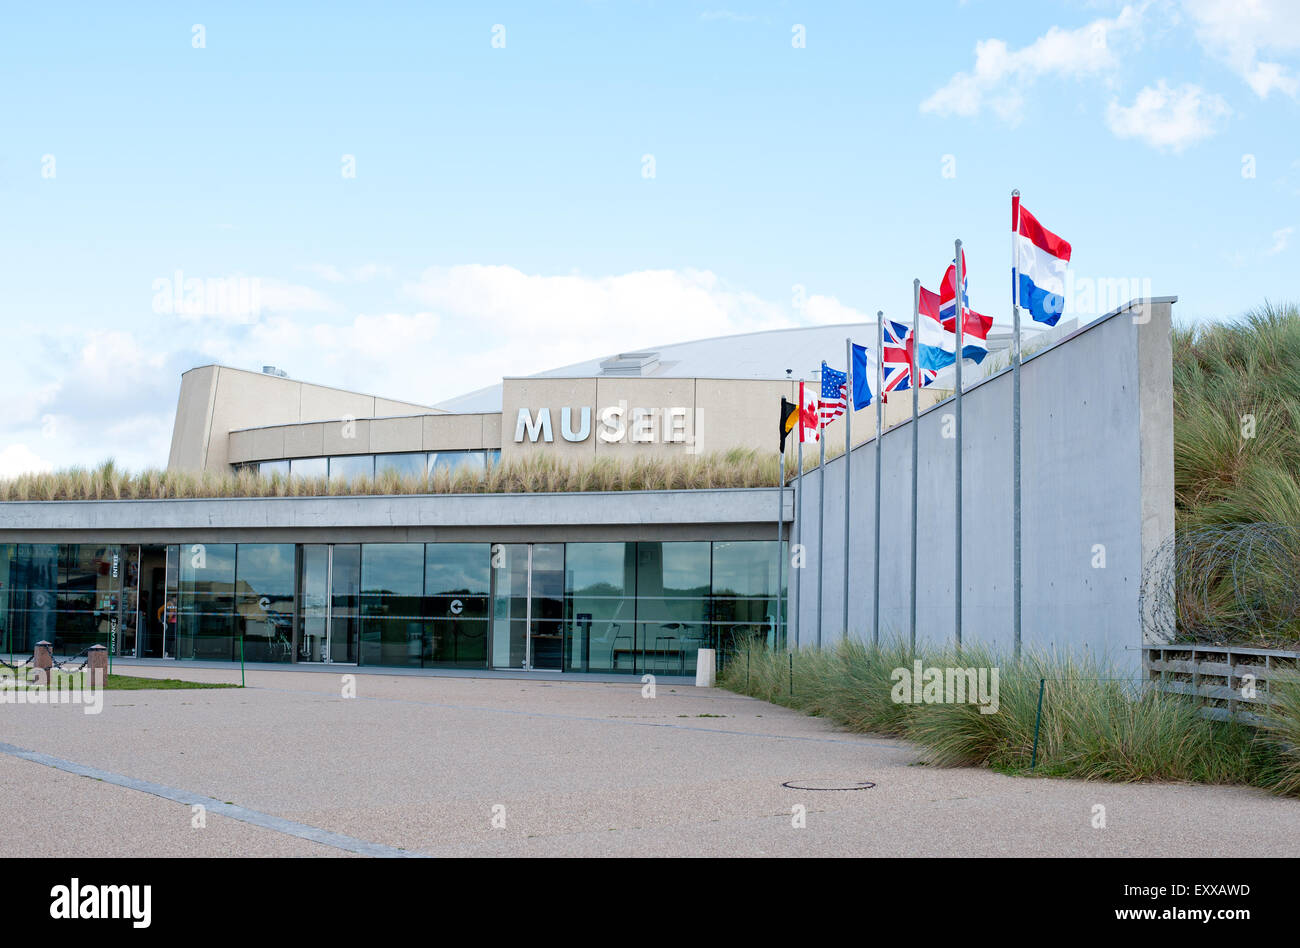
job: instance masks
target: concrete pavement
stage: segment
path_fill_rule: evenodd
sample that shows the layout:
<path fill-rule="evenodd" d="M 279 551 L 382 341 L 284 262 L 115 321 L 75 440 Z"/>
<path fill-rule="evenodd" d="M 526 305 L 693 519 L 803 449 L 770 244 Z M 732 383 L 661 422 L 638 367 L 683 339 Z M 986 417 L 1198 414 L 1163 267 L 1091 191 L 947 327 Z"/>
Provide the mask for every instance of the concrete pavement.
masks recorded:
<path fill-rule="evenodd" d="M 840 732 L 826 722 L 720 690 L 661 683 L 654 698 L 643 697 L 640 680 L 614 683 L 355 675 L 356 698 L 344 698 L 343 668 L 338 675 L 254 671 L 246 689 L 108 692 L 103 714 L 86 716 L 78 706 L 0 706 L 0 742 L 45 756 L 40 764 L 0 751 L 0 855 L 355 855 L 336 840 L 427 855 L 608 855 L 883 856 L 890 855 L 1215 856 L 1296 855 L 1300 847 L 1300 802 L 1244 788 L 1167 785 L 1131 785 L 1006 777 L 982 769 L 942 769 L 923 765 L 921 750 L 905 742 Z M 238 671 L 181 665 L 131 668 L 131 674 L 238 682 Z M 208 813 L 206 829 L 194 829 L 187 794 L 213 798 L 236 816 Z M 789 780 L 847 786 L 871 780 L 872 790 L 787 790 Z M 32 832 L 34 817 L 42 812 L 67 832 Z M 66 765 L 94 769 L 125 785 L 67 773 Z M 316 829 L 334 843 L 301 838 Z M 1098 805 L 1104 807 L 1105 827 L 1094 827 Z M 804 807 L 806 825 L 798 828 L 794 807 Z"/>

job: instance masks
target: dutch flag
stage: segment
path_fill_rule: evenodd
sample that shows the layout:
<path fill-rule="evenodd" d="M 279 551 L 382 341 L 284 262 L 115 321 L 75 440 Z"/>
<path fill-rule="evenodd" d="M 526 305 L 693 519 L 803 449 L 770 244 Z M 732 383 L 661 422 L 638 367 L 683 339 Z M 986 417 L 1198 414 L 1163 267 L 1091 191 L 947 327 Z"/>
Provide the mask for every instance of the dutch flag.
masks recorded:
<path fill-rule="evenodd" d="M 1065 273 L 1071 254 L 1071 244 L 1042 226 L 1032 214 L 1020 204 L 1020 199 L 1017 192 L 1012 198 L 1013 220 L 1013 239 L 1015 247 L 1015 265 L 1013 269 L 1013 288 L 1018 306 L 1028 310 L 1033 320 L 1053 326 L 1057 323 L 1064 309 Z"/>

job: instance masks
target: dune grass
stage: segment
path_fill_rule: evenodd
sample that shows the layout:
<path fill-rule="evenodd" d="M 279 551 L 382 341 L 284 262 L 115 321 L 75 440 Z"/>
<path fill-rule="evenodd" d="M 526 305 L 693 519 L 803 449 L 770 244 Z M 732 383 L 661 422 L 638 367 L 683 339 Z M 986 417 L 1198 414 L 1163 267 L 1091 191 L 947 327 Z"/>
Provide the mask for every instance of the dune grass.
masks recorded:
<path fill-rule="evenodd" d="M 1125 782 L 1160 781 L 1253 785 L 1278 793 L 1300 795 L 1300 684 L 1275 708 L 1276 722 L 1260 731 L 1242 724 L 1204 719 L 1191 701 L 1120 678 L 1104 664 L 1075 656 L 1029 654 L 1016 664 L 978 648 L 935 650 L 914 656 L 905 644 L 885 644 L 878 648 L 851 641 L 824 650 L 806 649 L 793 653 L 793 689 L 789 653 L 757 642 L 742 643 L 725 667 L 719 683 L 729 689 L 827 719 L 851 731 L 905 738 L 925 747 L 927 763 L 939 766 L 986 766 L 1010 774 L 1030 774 L 1040 679 L 1046 679 L 1035 775 Z M 999 669 L 998 711 L 985 715 L 973 703 L 897 704 L 891 696 L 894 669 L 911 668 L 918 657 L 926 667 Z"/>
<path fill-rule="evenodd" d="M 1300 308 L 1296 304 L 1276 305 L 1267 302 L 1235 322 L 1175 328 L 1173 338 L 1175 497 L 1178 527 L 1185 528 L 1242 523 L 1300 524 Z"/>
<path fill-rule="evenodd" d="M 546 453 L 492 466 L 484 471 L 435 472 L 431 477 L 404 477 L 391 472 L 372 478 L 362 477 L 351 480 L 276 476 L 265 477 L 248 470 L 229 473 L 172 471 L 153 469 L 135 473 L 121 469 L 111 459 L 94 468 L 75 468 L 53 472 L 26 474 L 0 481 L 0 501 L 112 500 L 429 494 L 573 492 L 775 487 L 779 479 L 778 454 L 736 448 L 724 453 L 679 456 L 671 458 L 640 457 L 623 460 L 600 458 L 588 463 L 570 463 Z"/>

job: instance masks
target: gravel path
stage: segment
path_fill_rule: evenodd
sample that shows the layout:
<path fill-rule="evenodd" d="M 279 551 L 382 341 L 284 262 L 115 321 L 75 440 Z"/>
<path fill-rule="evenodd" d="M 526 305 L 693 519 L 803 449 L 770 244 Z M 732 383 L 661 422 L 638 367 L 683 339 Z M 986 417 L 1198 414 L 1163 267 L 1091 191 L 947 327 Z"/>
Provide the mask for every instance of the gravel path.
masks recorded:
<path fill-rule="evenodd" d="M 247 689 L 109 692 L 102 715 L 85 715 L 80 707 L 0 705 L 0 742 L 52 758 L 229 804 L 234 817 L 209 812 L 205 829 L 194 829 L 189 804 L 0 753 L 0 855 L 355 855 L 335 843 L 314 841 L 274 828 L 277 820 L 342 836 L 381 852 L 387 847 L 429 855 L 1089 855 L 1286 856 L 1300 854 L 1300 803 L 1244 788 L 1115 784 L 1005 777 L 985 770 L 929 768 L 910 743 L 840 732 L 825 722 L 720 690 L 661 684 L 654 699 L 643 698 L 640 683 L 544 682 L 358 674 L 355 698 L 343 698 L 341 675 L 251 671 Z M 132 674 L 236 682 L 239 672 L 184 666 L 130 669 Z M 844 786 L 871 780 L 876 788 L 853 791 L 791 790 L 781 783 L 796 780 Z M 792 827 L 794 806 L 806 807 L 806 827 Z M 33 830 L 44 813 L 62 832 Z M 1093 827 L 1097 805 L 1105 808 L 1105 827 Z"/>

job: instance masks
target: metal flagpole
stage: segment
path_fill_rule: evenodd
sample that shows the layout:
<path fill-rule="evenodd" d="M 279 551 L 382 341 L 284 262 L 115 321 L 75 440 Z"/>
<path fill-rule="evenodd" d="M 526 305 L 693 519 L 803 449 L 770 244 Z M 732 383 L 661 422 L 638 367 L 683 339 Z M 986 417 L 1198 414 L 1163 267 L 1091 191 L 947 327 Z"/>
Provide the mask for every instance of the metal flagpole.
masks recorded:
<path fill-rule="evenodd" d="M 964 330 L 962 243 L 959 238 L 955 243 L 955 326 L 956 330 L 955 349 L 955 435 L 956 439 L 955 488 L 955 643 L 959 648 L 962 643 L 962 473 L 963 466 L 962 449 L 963 422 L 962 417 L 962 374 Z"/>
<path fill-rule="evenodd" d="M 776 641 L 773 642 L 773 649 L 777 648 L 782 638 L 783 602 L 783 581 L 784 569 L 783 565 L 784 553 L 782 549 L 784 496 L 785 486 L 785 453 L 784 449 L 780 452 L 779 465 L 779 477 L 776 555 L 778 564 L 776 596 L 777 607 L 774 625 Z"/>
<path fill-rule="evenodd" d="M 1013 226 L 1012 233 L 1013 255 L 1013 329 L 1012 352 L 1013 376 L 1013 555 L 1013 654 L 1017 661 L 1021 655 L 1021 597 L 1022 593 L 1021 498 L 1021 340 L 1019 299 L 1018 242 L 1019 191 L 1015 188 L 1012 193 Z"/>
<path fill-rule="evenodd" d="M 883 311 L 877 311 L 877 376 L 876 409 L 875 456 L 874 570 L 873 625 L 873 643 L 878 645 L 880 634 L 880 578 L 881 520 L 882 433 L 883 403 L 884 398 L 883 385 Z"/>
<path fill-rule="evenodd" d="M 804 401 L 804 384 L 802 379 L 799 383 L 798 397 L 799 401 L 799 436 L 797 452 L 797 464 L 798 468 L 796 492 L 797 508 L 795 514 L 795 545 L 802 547 L 803 504 L 804 492 L 802 482 L 804 465 L 803 454 L 804 425 L 803 421 Z M 800 548 L 800 562 L 795 577 L 794 645 L 797 651 L 800 644 L 800 617 L 802 609 L 802 576 L 806 565 Z"/>
<path fill-rule="evenodd" d="M 854 385 L 852 341 L 846 337 L 846 379 L 845 474 L 844 562 L 844 580 L 842 622 L 843 637 L 847 640 L 849 632 L 850 541 L 851 507 L 851 453 L 852 445 L 851 422 L 854 410 Z"/>
<path fill-rule="evenodd" d="M 826 486 L 825 477 L 825 429 L 823 424 L 820 403 L 820 387 L 819 387 L 818 410 L 817 418 L 819 449 L 819 504 L 818 549 L 819 553 L 816 596 L 817 600 L 817 614 L 816 643 L 819 650 L 822 645 L 822 638 L 824 603 L 824 586 L 823 582 L 824 564 L 824 522 Z"/>
<path fill-rule="evenodd" d="M 910 576 L 910 649 L 915 653 L 917 624 L 918 504 L 918 476 L 919 428 L 918 413 L 921 378 L 916 361 L 919 313 L 920 279 L 914 279 L 914 308 L 912 326 L 912 350 L 909 379 L 912 389 L 912 443 L 911 488 L 911 553 Z"/>

